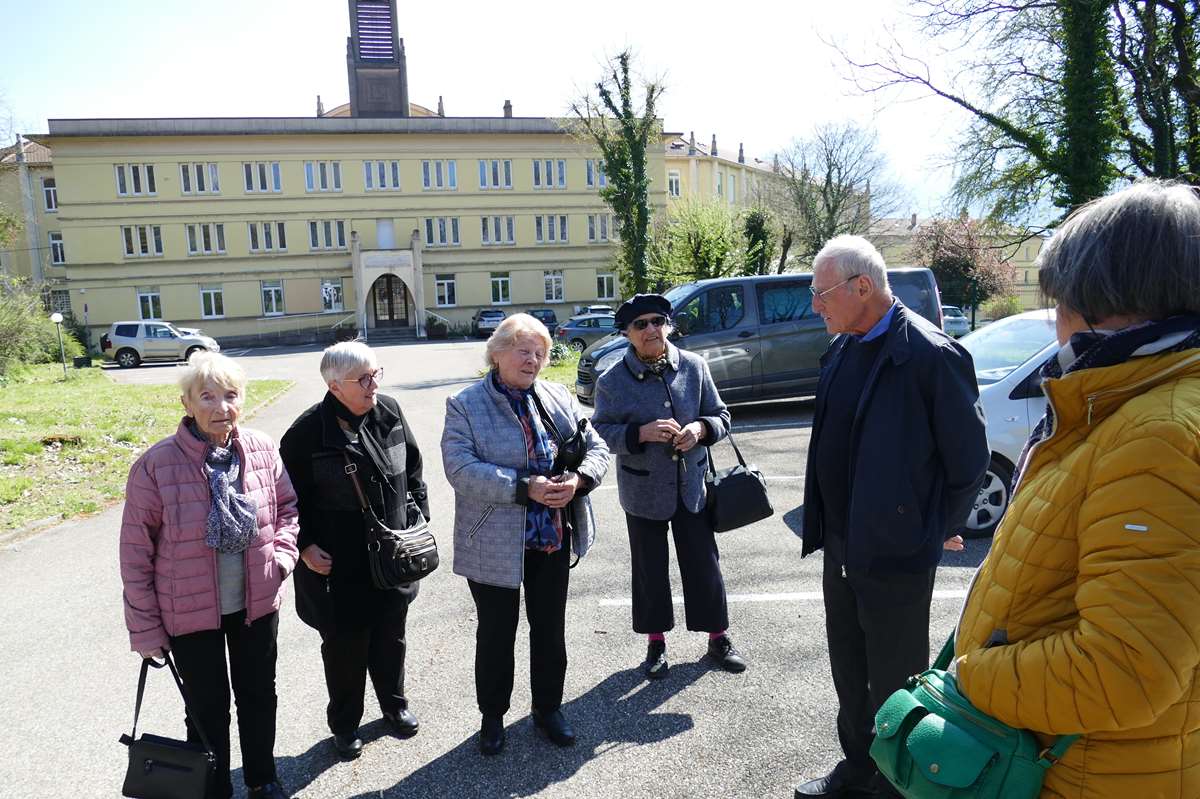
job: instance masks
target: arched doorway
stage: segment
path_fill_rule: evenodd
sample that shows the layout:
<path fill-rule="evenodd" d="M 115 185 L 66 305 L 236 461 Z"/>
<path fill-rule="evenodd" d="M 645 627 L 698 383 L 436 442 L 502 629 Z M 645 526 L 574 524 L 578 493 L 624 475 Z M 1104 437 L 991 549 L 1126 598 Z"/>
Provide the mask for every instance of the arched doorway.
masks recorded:
<path fill-rule="evenodd" d="M 372 286 L 370 294 L 370 302 L 373 309 L 374 327 L 383 328 L 406 327 L 410 326 L 409 314 L 410 294 L 403 280 L 393 274 L 384 274 L 377 279 Z"/>

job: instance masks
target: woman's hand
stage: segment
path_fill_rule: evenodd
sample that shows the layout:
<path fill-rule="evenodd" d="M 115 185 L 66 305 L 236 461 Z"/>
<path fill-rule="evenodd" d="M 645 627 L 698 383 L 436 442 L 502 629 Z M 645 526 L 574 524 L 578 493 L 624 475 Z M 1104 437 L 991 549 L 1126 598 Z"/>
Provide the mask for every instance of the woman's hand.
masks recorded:
<path fill-rule="evenodd" d="M 679 424 L 673 419 L 659 419 L 643 425 L 639 428 L 639 441 L 643 443 L 658 442 L 666 443 L 672 441 L 681 431 Z"/>
<path fill-rule="evenodd" d="M 963 551 L 965 546 L 963 537 L 960 535 L 955 535 L 945 541 L 943 545 L 944 550 L 954 552 Z"/>
<path fill-rule="evenodd" d="M 310 544 L 301 552 L 301 558 L 310 569 L 315 572 L 322 575 L 329 575 L 332 565 L 332 558 L 328 553 L 316 544 Z"/>
<path fill-rule="evenodd" d="M 683 427 L 673 438 L 675 449 L 681 452 L 686 452 L 696 446 L 703 439 L 705 432 L 705 428 L 703 423 L 699 421 L 695 421 Z"/>
<path fill-rule="evenodd" d="M 582 482 L 580 476 L 574 472 L 567 472 L 552 479 L 546 503 L 547 507 L 558 508 L 564 507 L 572 501 Z"/>
<path fill-rule="evenodd" d="M 160 647 L 152 650 L 144 651 L 139 651 L 137 654 L 143 659 L 163 659 L 167 650 L 164 648 Z"/>

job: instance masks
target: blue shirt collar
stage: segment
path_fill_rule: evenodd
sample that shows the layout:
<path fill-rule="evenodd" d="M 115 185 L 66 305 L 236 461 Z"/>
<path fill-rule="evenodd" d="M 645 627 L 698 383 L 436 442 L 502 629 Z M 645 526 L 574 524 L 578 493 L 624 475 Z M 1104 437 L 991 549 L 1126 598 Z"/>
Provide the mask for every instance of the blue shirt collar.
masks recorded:
<path fill-rule="evenodd" d="M 862 342 L 869 342 L 883 335 L 889 327 L 898 304 L 895 300 L 881 319 L 865 334 L 857 338 Z"/>

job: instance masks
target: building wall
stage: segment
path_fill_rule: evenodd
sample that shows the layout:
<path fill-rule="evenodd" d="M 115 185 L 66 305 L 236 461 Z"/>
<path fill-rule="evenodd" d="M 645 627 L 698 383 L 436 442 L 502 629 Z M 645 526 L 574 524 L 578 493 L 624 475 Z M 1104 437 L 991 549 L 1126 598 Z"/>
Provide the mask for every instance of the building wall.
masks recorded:
<path fill-rule="evenodd" d="M 26 217 L 26 210 L 22 196 L 20 173 L 17 163 L 7 162 L 0 164 L 0 205 L 21 222 L 21 228 L 17 232 L 15 240 L 0 249 L 0 273 L 30 277 L 34 274 L 33 265 L 35 259 L 40 259 L 43 278 L 50 281 L 55 275 L 58 268 L 52 268 L 48 234 L 59 231 L 56 211 L 47 209 L 43 189 L 43 179 L 54 179 L 54 174 L 50 164 L 30 163 L 27 170 L 30 182 L 34 213 L 33 225 Z"/>
<path fill-rule="evenodd" d="M 673 173 L 678 173 L 680 185 L 679 198 L 668 194 L 669 202 L 684 198 L 706 199 L 718 198 L 728 205 L 739 207 L 748 206 L 753 198 L 756 184 L 770 178 L 771 173 L 755 166 L 720 157 L 714 158 L 698 151 L 696 156 L 667 154 L 664 166 L 668 187 Z"/>

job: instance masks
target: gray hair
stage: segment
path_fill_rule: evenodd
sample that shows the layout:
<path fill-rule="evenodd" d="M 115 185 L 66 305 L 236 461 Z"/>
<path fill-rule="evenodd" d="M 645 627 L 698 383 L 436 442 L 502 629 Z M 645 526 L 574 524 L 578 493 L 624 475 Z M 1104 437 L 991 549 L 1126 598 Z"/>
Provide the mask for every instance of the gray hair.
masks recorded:
<path fill-rule="evenodd" d="M 856 275 L 866 276 L 878 290 L 890 293 L 886 264 L 883 257 L 871 242 L 861 236 L 853 235 L 839 235 L 829 240 L 822 248 L 813 261 L 813 267 L 826 262 L 833 268 L 835 273 L 845 281 Z"/>
<path fill-rule="evenodd" d="M 325 349 L 320 365 L 320 372 L 324 381 L 328 384 L 338 380 L 344 380 L 350 373 L 377 363 L 376 357 L 368 345 L 358 340 L 337 343 Z"/>
<path fill-rule="evenodd" d="M 541 321 L 526 313 L 518 313 L 505 318 L 487 340 L 485 354 L 485 363 L 488 369 L 496 368 L 495 354 L 513 348 L 518 338 L 523 335 L 539 338 L 546 348 L 542 363 L 543 368 L 549 363 L 552 340 L 547 328 Z"/>
<path fill-rule="evenodd" d="M 1200 313 L 1200 197 L 1192 187 L 1176 182 L 1144 181 L 1080 207 L 1059 227 L 1037 259 L 1039 285 L 1044 296 L 1063 304 L 1092 324 L 1113 316 L 1132 316 L 1155 320 L 1186 313 Z"/>
<path fill-rule="evenodd" d="M 214 384 L 226 389 L 236 389 L 240 395 L 244 396 L 247 379 L 244 371 L 240 365 L 227 356 L 206 351 L 199 351 L 192 355 L 179 378 L 178 384 L 182 394 L 187 397 L 193 397 L 193 392 L 210 383 Z"/>

